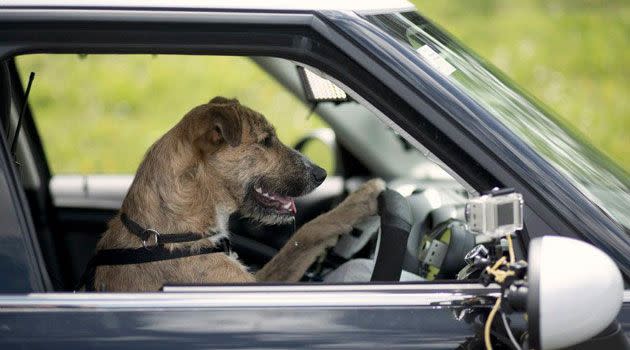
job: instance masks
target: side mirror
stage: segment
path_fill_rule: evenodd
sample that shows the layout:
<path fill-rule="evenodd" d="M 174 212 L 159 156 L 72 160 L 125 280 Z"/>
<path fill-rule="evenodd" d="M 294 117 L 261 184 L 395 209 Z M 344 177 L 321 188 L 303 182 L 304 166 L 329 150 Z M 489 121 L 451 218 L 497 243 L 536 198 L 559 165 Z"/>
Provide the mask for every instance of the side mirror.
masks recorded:
<path fill-rule="evenodd" d="M 586 341 L 601 332 L 614 321 L 623 303 L 623 283 L 620 271 L 611 258 L 596 247 L 578 240 L 555 236 L 546 236 L 531 240 L 529 245 L 527 310 L 529 331 L 532 348 L 539 349 L 552 349 L 568 347 Z"/>

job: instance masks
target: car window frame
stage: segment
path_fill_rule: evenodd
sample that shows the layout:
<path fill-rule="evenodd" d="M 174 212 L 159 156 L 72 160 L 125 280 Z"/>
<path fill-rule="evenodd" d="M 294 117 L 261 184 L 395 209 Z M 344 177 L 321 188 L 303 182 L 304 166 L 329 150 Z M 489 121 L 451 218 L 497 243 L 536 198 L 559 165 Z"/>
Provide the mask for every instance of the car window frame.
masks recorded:
<path fill-rule="evenodd" d="M 0 132 L 0 171 L 3 175 L 0 179 L 0 216 L 3 228 L 0 232 L 0 255 L 3 261 L 2 281 L 11 281 L 10 287 L 5 283 L 0 283 L 0 293 L 9 293 L 24 290 L 39 292 L 51 290 L 52 286 L 42 254 L 39 241 L 32 220 L 26 196 L 21 185 L 19 168 L 14 156 L 10 153 L 9 142 L 4 132 Z M 8 100 L 0 102 L 9 104 L 9 119 L 17 118 L 16 113 L 17 109 L 13 102 L 17 100 L 12 90 Z"/>
<path fill-rule="evenodd" d="M 0 19 L 9 19 L 18 24 L 10 33 L 8 39 L 19 43 L 8 47 L 0 48 L 0 58 L 35 52 L 85 53 L 160 53 L 215 54 L 229 54 L 243 56 L 265 55 L 295 60 L 314 67 L 331 76 L 338 77 L 347 87 L 361 96 L 375 86 L 382 87 L 382 83 L 350 58 L 321 33 L 327 31 L 327 24 L 314 12 L 272 13 L 215 11 L 156 11 L 74 10 L 70 9 L 46 10 L 13 10 L 0 12 Z M 221 37 L 223 41 L 210 44 L 205 37 L 204 44 L 186 45 L 175 39 L 176 35 L 167 37 L 150 37 L 154 42 L 130 48 L 129 41 L 147 40 L 146 30 L 142 39 L 113 37 L 106 36 L 121 30 L 139 30 L 146 26 L 154 29 L 157 36 L 162 21 L 179 24 L 183 30 L 210 23 L 217 27 L 227 23 L 242 25 L 242 30 L 256 31 L 260 38 L 267 39 L 278 34 L 279 29 L 286 29 L 285 40 L 270 48 L 270 44 L 252 43 L 249 37 L 239 37 L 239 42 L 234 42 L 234 33 Z M 373 108 L 382 112 L 392 125 L 397 126 L 418 144 L 411 133 L 407 134 L 404 125 L 417 129 L 416 125 L 409 126 L 404 115 L 417 115 L 417 111 L 403 101 L 392 91 L 383 88 L 379 94 L 368 94 Z M 447 165 L 463 169 L 469 179 L 474 178 L 473 187 L 480 190 L 500 183 L 493 175 L 464 152 L 452 152 L 458 148 L 450 139 L 442 137 L 440 141 L 444 152 L 450 151 L 454 159 L 444 159 Z M 63 29 L 76 40 L 61 44 L 55 42 L 55 37 L 47 34 L 45 29 L 36 41 L 28 37 L 28 32 L 20 33 L 21 29 L 37 26 L 55 25 L 56 21 L 64 21 L 68 27 Z M 103 32 L 94 33 L 80 27 L 83 20 L 110 26 L 115 29 L 100 28 Z M 422 140 L 428 140 L 442 132 L 426 123 Z M 358 70 L 362 79 L 349 80 Z M 528 240 L 528 234 L 524 232 L 522 246 Z M 300 39 L 299 44 L 295 44 L 295 39 Z M 210 32 L 214 28 L 203 28 Z M 431 108 L 433 114 L 439 112 Z M 351 66 L 355 71 L 349 73 Z M 437 147 L 434 142 L 432 151 Z"/>

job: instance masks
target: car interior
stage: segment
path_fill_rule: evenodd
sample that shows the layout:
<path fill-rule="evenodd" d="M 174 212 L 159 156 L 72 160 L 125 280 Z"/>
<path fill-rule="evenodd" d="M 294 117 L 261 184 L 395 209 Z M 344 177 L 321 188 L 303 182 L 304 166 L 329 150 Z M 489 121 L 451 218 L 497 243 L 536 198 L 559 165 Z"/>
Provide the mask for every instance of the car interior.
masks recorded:
<path fill-rule="evenodd" d="M 248 61 L 288 93 L 324 126 L 305 130 L 290 145 L 310 157 L 309 151 L 317 150 L 311 158 L 324 159 L 329 176 L 314 192 L 296 199 L 297 212 L 294 224 L 267 226 L 233 215 L 229 223 L 232 245 L 241 260 L 254 272 L 271 259 L 294 231 L 306 222 L 329 210 L 363 182 L 375 177 L 384 178 L 390 191 L 380 199 L 381 210 L 405 221 L 407 233 L 401 237 L 387 236 L 383 230 L 385 216 L 369 218 L 355 227 L 350 234 L 342 236 L 336 245 L 321 256 L 301 280 L 307 282 L 341 283 L 386 280 L 390 274 L 384 266 L 399 265 L 397 280 L 404 281 L 467 279 L 475 272 L 466 270 L 465 255 L 480 241 L 465 230 L 463 209 L 467 198 L 476 194 L 432 154 L 392 125 L 367 103 L 332 77 L 302 63 L 280 58 L 262 57 L 247 57 Z M 46 126 L 56 123 L 45 115 L 37 115 L 42 105 L 57 102 L 31 96 L 26 106 L 24 97 L 29 70 L 37 71 L 37 64 L 24 65 L 22 56 L 3 62 L 0 83 L 3 99 L 10 99 L 9 109 L 2 112 L 2 124 L 8 141 L 14 137 L 21 109 L 25 106 L 22 127 L 16 146 L 17 169 L 24 188 L 40 246 L 54 290 L 71 292 L 80 277 L 110 219 L 116 214 L 133 179 L 133 173 L 101 173 L 76 167 L 76 173 L 56 172 L 56 165 L 51 162 Z M 71 129 L 85 127 L 85 134 L 98 129 L 88 129 L 78 115 L 76 125 L 55 125 L 55 140 L 65 140 L 68 145 L 62 152 L 82 154 L 84 145 L 72 139 Z M 73 54 L 76 62 L 76 74 L 90 74 L 81 65 L 92 58 Z M 167 128 L 175 124 L 185 111 L 169 111 L 173 118 L 161 121 Z M 39 88 L 38 80 L 53 79 L 41 73 L 33 82 L 33 92 Z M 287 121 L 308 118 L 304 115 L 287 115 Z M 133 79 L 143 79 L 130 76 L 128 90 L 135 89 Z M 112 125 L 125 129 L 124 122 L 112 121 Z M 159 131 L 147 136 L 150 141 L 160 136 Z M 208 99 L 223 92 L 217 91 L 208 93 Z M 276 128 L 282 130 L 285 125 L 276 123 Z"/>

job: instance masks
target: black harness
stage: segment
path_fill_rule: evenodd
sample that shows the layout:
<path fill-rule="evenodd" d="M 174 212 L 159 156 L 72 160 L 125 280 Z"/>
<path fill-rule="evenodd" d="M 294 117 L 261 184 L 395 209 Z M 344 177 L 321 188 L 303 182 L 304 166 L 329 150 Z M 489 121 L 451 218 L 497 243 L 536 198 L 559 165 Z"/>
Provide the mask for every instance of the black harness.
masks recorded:
<path fill-rule="evenodd" d="M 192 256 L 222 252 L 228 254 L 231 252 L 231 248 L 229 239 L 223 238 L 216 243 L 215 246 L 202 248 L 199 250 L 192 251 L 188 249 L 167 249 L 163 244 L 176 243 L 192 242 L 210 237 L 206 234 L 190 232 L 169 234 L 161 235 L 157 230 L 144 228 L 139 224 L 131 219 L 123 212 L 120 218 L 125 227 L 132 233 L 142 240 L 143 247 L 139 248 L 131 248 L 99 250 L 88 263 L 86 269 L 75 288 L 77 290 L 84 286 L 86 291 L 95 291 L 94 279 L 95 277 L 96 267 L 101 266 L 141 264 L 151 262 L 175 259 Z"/>

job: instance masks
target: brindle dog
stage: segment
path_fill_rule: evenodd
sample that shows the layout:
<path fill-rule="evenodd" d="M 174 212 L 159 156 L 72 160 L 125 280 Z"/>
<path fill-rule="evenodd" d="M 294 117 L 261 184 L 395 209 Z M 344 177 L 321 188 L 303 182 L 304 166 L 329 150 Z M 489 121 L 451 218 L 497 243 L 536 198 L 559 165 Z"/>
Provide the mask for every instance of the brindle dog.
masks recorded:
<path fill-rule="evenodd" d="M 166 244 L 167 249 L 185 249 L 196 250 L 213 245 L 228 234 L 228 218 L 234 211 L 265 224 L 287 223 L 291 221 L 296 211 L 293 198 L 310 192 L 323 182 L 327 173 L 299 153 L 279 142 L 273 127 L 262 115 L 240 104 L 237 100 L 216 97 L 208 103 L 195 107 L 175 126 L 150 147 L 122 204 L 121 212 L 145 227 L 156 229 L 162 235 L 181 232 L 205 232 L 209 238 L 193 242 Z M 356 222 L 376 212 L 378 195 L 384 188 L 384 181 L 376 179 L 368 182 L 333 209 L 302 226 L 271 261 L 254 275 L 232 255 L 216 253 L 131 265 L 101 266 L 97 268 L 94 282 L 97 291 L 157 291 L 165 284 L 192 284 L 267 281 L 298 281 L 323 250 L 334 243 L 341 234 L 348 233 Z M 143 246 L 141 240 L 123 225 L 119 214 L 109 222 L 109 227 L 97 245 L 97 249 L 138 248 Z"/>

